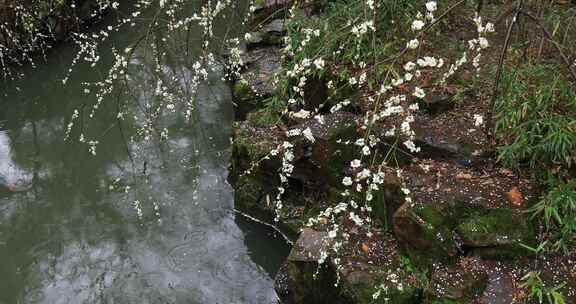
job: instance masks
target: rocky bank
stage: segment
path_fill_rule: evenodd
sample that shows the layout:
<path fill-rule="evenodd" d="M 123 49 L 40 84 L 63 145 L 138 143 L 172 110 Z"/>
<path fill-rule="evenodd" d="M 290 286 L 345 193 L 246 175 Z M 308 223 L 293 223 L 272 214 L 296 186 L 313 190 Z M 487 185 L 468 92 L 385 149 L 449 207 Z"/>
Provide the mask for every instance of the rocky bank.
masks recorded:
<path fill-rule="evenodd" d="M 317 216 L 320 211 L 336 206 L 348 164 L 360 153 L 359 148 L 349 143 L 364 136 L 364 131 L 357 127 L 363 116 L 357 108 L 334 113 L 326 113 L 324 122 L 276 117 L 264 108 L 263 101 L 274 93 L 273 75 L 282 69 L 282 37 L 285 33 L 283 17 L 291 1 L 263 1 L 256 12 L 254 31 L 245 45 L 243 80 L 233 84 L 236 118 L 230 181 L 234 184 L 237 209 L 273 224 L 275 209 L 271 202 L 280 183 L 277 173 L 282 162 L 268 153 L 286 140 L 294 145 L 294 171 L 288 182 L 279 227 L 295 239 L 292 251 L 277 276 L 276 288 L 284 303 L 514 303 L 523 299 L 523 291 L 519 286 L 520 278 L 530 270 L 540 271 L 544 279 L 550 282 L 566 281 L 565 293 L 570 301 L 575 301 L 576 265 L 571 260 L 573 255 L 537 255 L 528 248 L 537 246 L 539 228 L 526 214 L 526 208 L 539 194 L 534 182 L 497 165 L 484 134 L 465 114 L 482 107 L 472 95 L 456 105 L 450 101 L 450 92 L 439 92 L 426 98 L 416 119 L 416 142 L 423 150 L 416 154 L 400 149 L 395 150 L 397 163 L 404 173 L 401 181 L 392 166 L 382 165 L 386 178 L 371 204 L 374 221 L 371 236 L 364 234 L 353 235 L 338 255 L 329 256 L 327 262 L 319 264 L 323 252 L 329 252 L 332 240 L 327 234 L 328 226 L 321 221 L 313 227 L 305 226 L 308 218 Z M 329 105 L 322 82 L 318 81 L 305 92 L 308 104 Z M 286 137 L 286 130 L 311 128 L 315 142 Z M 378 130 L 373 130 L 383 150 L 395 140 Z M 402 186 L 411 189 L 411 201 L 406 201 Z M 315 8 L 304 7 L 311 15 Z M 352 226 L 344 220 L 339 224 Z M 386 130 L 386 121 L 380 128 Z"/>

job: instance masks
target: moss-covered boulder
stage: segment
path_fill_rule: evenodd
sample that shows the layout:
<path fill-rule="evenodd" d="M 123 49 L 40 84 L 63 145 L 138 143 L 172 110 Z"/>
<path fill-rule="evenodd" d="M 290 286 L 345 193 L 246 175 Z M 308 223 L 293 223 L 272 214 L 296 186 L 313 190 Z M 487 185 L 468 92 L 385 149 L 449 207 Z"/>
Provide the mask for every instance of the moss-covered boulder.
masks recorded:
<path fill-rule="evenodd" d="M 355 121 L 355 116 L 347 113 L 336 113 L 334 114 L 326 115 L 322 124 L 315 121 L 302 125 L 300 129 L 310 128 L 316 139 L 316 142 L 311 147 L 309 160 L 318 165 L 320 170 L 316 174 L 325 176 L 328 182 L 332 185 L 339 187 L 349 165 L 351 160 L 358 157 L 359 153 L 359 148 L 352 143 L 361 136 L 357 129 Z"/>
<path fill-rule="evenodd" d="M 528 219 L 518 211 L 506 208 L 491 209 L 478 205 L 460 201 L 451 201 L 449 202 L 417 203 L 406 203 L 396 211 L 392 219 L 393 229 L 396 236 L 407 251 L 416 261 L 425 263 L 433 261 L 451 261 L 460 253 L 468 252 L 486 258 L 493 259 L 510 258 L 531 253 L 523 245 L 536 246 L 536 237 L 534 229 Z"/>
<path fill-rule="evenodd" d="M 343 275 L 342 285 L 348 297 L 358 304 L 405 304 L 420 303 L 422 296 L 422 290 L 421 285 L 412 274 L 403 269 L 397 262 L 392 265 L 378 266 L 367 264 L 359 264 L 355 265 L 356 270 Z"/>
<path fill-rule="evenodd" d="M 334 253 L 331 249 L 333 241 L 329 238 L 327 233 L 308 229 L 304 229 L 294 247 L 282 272 L 277 278 L 277 291 L 281 295 L 284 304 L 289 303 L 297 304 L 304 303 L 328 303 L 375 304 L 379 303 L 396 304 L 405 304 L 420 303 L 423 293 L 422 284 L 414 273 L 402 265 L 399 255 L 388 247 L 380 249 L 387 250 L 385 255 L 361 253 L 355 254 L 349 251 L 349 242 L 344 255 L 339 257 L 337 264 L 329 255 L 320 268 L 318 262 L 324 253 Z M 375 242 L 365 244 L 371 248 L 385 243 Z M 389 235 L 389 239 L 393 242 L 393 238 Z M 279 288 L 280 284 L 285 287 Z M 280 279 L 283 283 L 279 284 Z"/>
<path fill-rule="evenodd" d="M 448 204 L 437 204 L 409 203 L 407 202 L 398 209 L 393 217 L 393 229 L 396 236 L 411 256 L 417 260 L 427 259 L 439 261 L 446 261 L 456 256 L 459 250 L 458 246 L 453 237 L 453 228 L 456 224 L 453 211 Z"/>
<path fill-rule="evenodd" d="M 233 83 L 232 88 L 232 94 L 234 109 L 235 121 L 242 121 L 247 120 L 248 114 L 262 107 L 263 105 L 262 98 L 256 94 L 256 92 L 251 88 L 249 83 L 245 79 L 241 79 Z"/>
<path fill-rule="evenodd" d="M 379 186 L 379 190 L 373 192 L 373 198 L 370 204 L 372 208 L 372 212 L 374 223 L 378 226 L 388 231 L 392 230 L 393 217 L 397 210 L 402 206 L 405 201 L 405 195 L 401 192 L 402 182 L 397 175 L 390 174 L 386 174 L 383 180 L 383 184 Z"/>
<path fill-rule="evenodd" d="M 274 158 L 268 157 L 271 150 L 275 149 L 281 142 L 279 138 L 274 137 L 267 129 L 257 128 L 247 122 L 235 123 L 235 128 L 232 147 L 231 172 L 231 177 L 234 178 L 238 175 L 243 174 L 251 174 L 253 167 L 263 173 L 274 175 L 280 166 L 280 162 Z M 263 170 L 258 166 L 254 166 L 255 163 L 262 165 L 266 169 L 273 169 L 269 172 Z"/>
<path fill-rule="evenodd" d="M 473 253 L 486 258 L 511 258 L 521 255 L 525 255 L 531 252 L 521 245 L 535 246 L 536 240 L 535 231 L 526 217 L 511 209 L 489 209 L 472 216 L 471 216 L 459 224 L 457 228 L 457 232 L 460 236 L 464 247 Z"/>

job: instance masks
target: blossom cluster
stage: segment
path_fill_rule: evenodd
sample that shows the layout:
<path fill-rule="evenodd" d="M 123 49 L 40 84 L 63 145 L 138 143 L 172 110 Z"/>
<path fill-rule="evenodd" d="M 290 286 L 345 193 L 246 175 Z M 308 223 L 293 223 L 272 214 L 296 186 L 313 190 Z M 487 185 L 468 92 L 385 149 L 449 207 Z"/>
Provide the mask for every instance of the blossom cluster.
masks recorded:
<path fill-rule="evenodd" d="M 427 42 L 424 34 L 437 23 L 438 2 L 427 1 L 422 12 L 418 12 L 410 24 L 411 38 L 407 39 L 405 48 L 393 63 L 401 67 L 393 73 L 388 73 L 374 93 L 363 97 L 370 106 L 361 120 L 357 121 L 358 129 L 362 137 L 355 140 L 337 140 L 339 144 L 358 147 L 358 157 L 350 162 L 341 181 L 340 201 L 335 202 L 308 220 L 307 226 L 326 230 L 330 245 L 329 251 L 322 251 L 318 263 L 322 264 L 329 260 L 338 270 L 342 249 L 354 234 L 362 234 L 368 238 L 372 237 L 372 207 L 374 203 L 375 194 L 382 188 L 386 175 L 381 168 L 388 164 L 374 162 L 381 146 L 382 139 L 387 137 L 401 139 L 397 142 L 411 153 L 418 153 L 420 149 L 415 142 L 415 132 L 412 127 L 422 100 L 428 98 L 428 85 L 421 85 L 438 74 L 437 84 L 442 85 L 468 61 L 468 56 L 472 55 L 472 66 L 478 70 L 482 51 L 489 47 L 487 35 L 495 31 L 492 23 L 484 23 L 478 15 L 474 17 L 478 37 L 467 42 L 469 49 L 452 64 L 449 59 L 425 53 L 422 48 Z M 311 76 L 324 71 L 333 64 L 330 57 L 318 51 L 314 58 L 305 56 L 307 47 L 325 37 L 323 29 L 300 27 L 297 35 L 286 37 L 284 53 L 289 62 L 282 76 L 290 83 L 284 114 L 293 119 L 300 120 L 316 119 L 321 126 L 325 121 L 319 109 L 303 110 L 306 97 L 305 86 Z M 277 213 L 276 220 L 281 219 L 280 211 L 283 206 L 281 197 L 287 190 L 287 178 L 293 171 L 293 146 L 288 142 L 295 137 L 303 137 L 312 145 L 315 141 L 315 135 L 312 128 L 292 128 L 286 132 L 287 141 L 272 152 L 272 156 L 281 155 L 282 167 L 279 174 L 282 185 L 278 190 L 275 202 Z M 368 36 L 376 34 L 375 12 L 371 12 L 362 17 L 349 21 L 345 26 L 351 41 L 355 41 L 357 46 Z M 355 55 L 351 57 L 354 72 L 349 74 L 345 85 L 364 90 L 371 76 L 367 63 Z M 341 101 L 334 101 L 329 113 L 336 113 L 354 102 L 346 99 Z M 403 185 L 401 189 L 406 202 L 412 203 L 411 190 Z M 474 126 L 483 125 L 483 116 L 474 114 Z M 372 133 L 375 127 L 390 126 L 381 134 Z M 388 279 L 400 289 L 404 287 L 397 277 Z M 376 9 L 374 0 L 367 0 L 366 5 L 371 11 Z M 385 288 L 376 290 L 375 299 L 388 292 Z M 402 169 L 397 168 L 396 178 L 403 179 Z M 334 89 L 334 80 L 328 80 L 327 89 Z M 292 19 L 295 14 L 294 8 L 289 12 Z M 401 148 L 394 144 L 391 149 Z M 397 122 L 393 126 L 388 122 Z M 334 55 L 343 49 L 335 51 Z"/>

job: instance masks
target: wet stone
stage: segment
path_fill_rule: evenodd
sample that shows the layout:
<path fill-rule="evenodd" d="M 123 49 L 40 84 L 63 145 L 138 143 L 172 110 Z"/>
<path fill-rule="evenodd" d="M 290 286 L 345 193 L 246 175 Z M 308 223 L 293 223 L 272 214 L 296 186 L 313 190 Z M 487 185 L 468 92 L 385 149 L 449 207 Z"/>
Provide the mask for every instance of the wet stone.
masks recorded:
<path fill-rule="evenodd" d="M 293 2 L 293 0 L 256 0 L 255 3 L 256 8 L 253 14 L 253 23 L 258 24 L 271 17 L 272 16 L 281 15 L 282 10 L 287 10 Z"/>
<path fill-rule="evenodd" d="M 480 303 L 501 304 L 514 303 L 514 295 L 516 291 L 516 282 L 512 274 L 499 265 L 498 262 L 490 261 L 483 262 L 488 273 L 489 277 L 487 285 L 483 293 L 480 298 Z"/>
<path fill-rule="evenodd" d="M 479 260 L 465 258 L 459 265 L 448 267 L 440 267 L 434 270 L 431 280 L 430 286 L 426 291 L 426 299 L 433 303 L 471 303 L 475 299 L 482 295 L 487 286 L 489 277 L 486 271 L 482 268 Z"/>
<path fill-rule="evenodd" d="M 272 33 L 282 34 L 286 33 L 285 19 L 275 19 L 263 26 L 262 30 L 263 32 Z"/>
<path fill-rule="evenodd" d="M 280 45 L 284 42 L 285 27 L 283 19 L 277 19 L 267 24 L 260 30 L 251 32 L 245 36 L 248 49 L 252 49 L 263 46 Z"/>
<path fill-rule="evenodd" d="M 305 228 L 295 244 L 289 256 L 285 265 L 277 276 L 276 286 L 278 295 L 281 297 L 282 303 L 291 304 L 304 304 L 308 303 L 329 304 L 335 303 L 337 304 L 352 303 L 345 297 L 343 297 L 338 287 L 336 287 L 337 277 L 333 267 L 327 262 L 320 265 L 318 262 L 323 252 L 328 252 L 330 244 L 327 236 L 327 232 L 316 231 L 309 228 Z"/>
<path fill-rule="evenodd" d="M 288 258 L 288 261 L 297 262 L 317 262 L 321 258 L 322 252 L 329 252 L 330 243 L 327 232 L 321 231 L 316 231 L 312 229 L 308 228 L 304 228 L 292 250 Z"/>
<path fill-rule="evenodd" d="M 412 272 L 403 267 L 396 249 L 396 242 L 390 234 L 384 240 L 379 237 L 360 241 L 372 250 L 368 252 L 355 253 L 349 250 L 357 246 L 349 243 L 345 245 L 337 267 L 330 258 L 320 266 L 315 258 L 318 257 L 319 249 L 324 245 L 321 241 L 327 234 L 308 229 L 300 238 L 295 247 L 300 249 L 295 253 L 293 249 L 284 269 L 286 273 L 277 275 L 276 280 L 276 288 L 284 303 L 331 303 L 376 304 L 382 303 L 393 304 L 404 304 L 421 303 L 422 285 Z M 317 246 L 317 249 L 310 249 L 310 246 Z M 333 284 L 338 277 L 338 284 Z M 303 245 L 308 249 L 302 251 Z"/>
<path fill-rule="evenodd" d="M 434 90 L 429 90 L 426 95 L 426 96 L 420 103 L 420 107 L 427 113 L 433 115 L 444 112 L 448 111 L 454 107 L 454 103 L 451 99 L 453 95 L 448 92 L 444 91 Z"/>
<path fill-rule="evenodd" d="M 281 68 L 281 49 L 277 47 L 264 47 L 249 51 L 243 55 L 242 59 L 246 66 L 246 70 L 242 73 L 242 78 L 247 81 L 249 87 L 260 97 L 266 97 L 271 95 L 274 90 L 274 86 L 272 82 L 273 77 Z"/>
<path fill-rule="evenodd" d="M 307 81 L 304 87 L 304 98 L 305 102 L 304 109 L 311 111 L 321 110 L 320 113 L 325 113 L 329 110 L 330 106 L 325 104 L 328 98 L 328 87 L 325 80 L 314 77 L 310 77 Z"/>
<path fill-rule="evenodd" d="M 421 148 L 421 151 L 417 157 L 441 160 L 453 161 L 465 167 L 471 167 L 483 161 L 480 156 L 482 153 L 482 148 L 479 146 L 467 143 L 461 140 L 447 136 L 443 134 L 439 134 L 432 132 L 426 128 L 421 128 L 415 125 L 414 129 L 416 134 L 415 145 Z"/>
<path fill-rule="evenodd" d="M 258 47 L 275 45 L 279 45 L 283 44 L 284 40 L 284 36 L 286 33 L 285 21 L 282 19 L 275 19 L 262 26 L 259 30 L 253 31 L 245 35 L 246 43 L 248 49 L 253 49 Z"/>

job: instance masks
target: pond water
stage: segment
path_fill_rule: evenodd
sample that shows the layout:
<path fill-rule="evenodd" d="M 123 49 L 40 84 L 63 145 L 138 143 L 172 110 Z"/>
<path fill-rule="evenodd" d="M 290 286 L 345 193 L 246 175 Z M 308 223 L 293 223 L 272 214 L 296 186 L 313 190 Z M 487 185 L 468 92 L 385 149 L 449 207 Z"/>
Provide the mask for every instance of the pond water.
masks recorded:
<path fill-rule="evenodd" d="M 63 45 L 50 52 L 46 61 L 34 69 L 24 69 L 24 79 L 2 85 L 0 101 L 0 304 L 121 303 L 275 303 L 276 297 L 273 287 L 273 278 L 289 248 L 282 238 L 267 227 L 242 218 L 234 212 L 233 190 L 227 181 L 233 113 L 230 91 L 216 70 L 207 82 L 201 82 L 195 95 L 195 109 L 191 123 L 182 118 L 183 108 L 167 111 L 157 123 L 171 131 L 167 141 L 143 140 L 135 134 L 144 119 L 138 119 L 139 108 L 146 104 L 154 89 L 145 57 L 131 60 L 132 98 L 140 102 L 122 104 L 135 117 L 118 122 L 115 111 L 127 94 L 114 94 L 106 99 L 96 118 L 89 119 L 83 114 L 71 135 L 76 139 L 80 132 L 99 142 L 96 155 L 90 153 L 86 144 L 64 140 L 68 121 L 73 110 L 92 104 L 96 98 L 83 92 L 82 82 L 98 80 L 105 69 L 101 67 L 78 66 L 65 86 L 61 81 L 76 51 L 72 45 Z M 184 92 L 190 83 L 190 68 L 182 64 L 165 67 L 164 74 L 177 76 Z M 122 31 L 115 34 L 113 41 L 131 40 L 135 33 Z M 111 61 L 109 54 L 102 61 Z"/>

